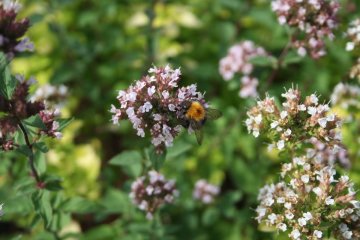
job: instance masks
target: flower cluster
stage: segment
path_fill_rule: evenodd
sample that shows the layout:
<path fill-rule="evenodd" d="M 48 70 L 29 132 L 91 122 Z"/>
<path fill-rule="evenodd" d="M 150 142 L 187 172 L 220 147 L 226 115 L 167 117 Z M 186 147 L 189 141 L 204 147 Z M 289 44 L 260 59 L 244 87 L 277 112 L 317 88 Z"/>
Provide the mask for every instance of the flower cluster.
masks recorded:
<path fill-rule="evenodd" d="M 296 29 L 296 30 L 292 44 L 297 50 L 299 55 L 304 56 L 308 53 L 315 59 L 323 56 L 326 54 L 325 47 L 325 38 L 332 40 L 334 37 L 333 30 L 337 27 L 336 15 L 339 9 L 339 3 L 335 0 L 311 0 L 307 1 L 303 0 L 273 0 L 271 4 L 273 10 L 276 14 L 278 18 L 278 22 L 282 25 L 286 24 Z"/>
<path fill-rule="evenodd" d="M 3 206 L 5 204 L 2 204 L 4 203 L 0 204 L 0 217 L 4 215 Z"/>
<path fill-rule="evenodd" d="M 349 42 L 347 42 L 346 46 L 346 50 L 349 51 L 355 50 L 354 49 L 355 47 L 360 45 L 360 19 L 356 19 L 351 22 L 348 29 L 346 33 L 347 38 L 349 38 Z"/>
<path fill-rule="evenodd" d="M 203 94 L 197 91 L 197 88 L 195 84 L 185 87 L 178 87 L 181 73 L 179 68 L 174 70 L 168 66 L 159 68 L 155 67 L 150 69 L 148 75 L 137 81 L 125 91 L 120 90 L 117 98 L 120 104 L 120 108 L 116 108 L 113 104 L 110 111 L 113 114 L 112 121 L 115 125 L 122 119 L 128 118 L 137 132 L 137 136 L 145 137 L 145 131 L 149 129 L 152 139 L 152 143 L 156 148 L 160 154 L 166 147 L 172 146 L 174 138 L 178 135 L 182 128 L 180 119 L 183 118 L 182 113 L 182 107 L 184 102 L 195 101 L 200 102 L 206 109 L 208 105 L 203 98 Z"/>
<path fill-rule="evenodd" d="M 281 173 L 282 181 L 275 184 L 267 185 L 261 189 L 258 198 L 260 204 L 256 210 L 258 223 L 262 222 L 283 232 L 288 232 L 290 239 L 322 239 L 329 229 L 328 225 L 337 226 L 334 228 L 330 228 L 335 239 L 360 239 L 360 233 L 359 229 L 360 223 L 360 202 L 355 199 L 355 192 L 352 184 L 347 176 L 341 176 L 337 179 L 335 169 L 330 166 L 326 166 L 317 163 L 307 157 L 294 157 L 291 163 L 283 164 Z"/>
<path fill-rule="evenodd" d="M 253 64 L 250 62 L 251 58 L 258 56 L 266 56 L 267 54 L 265 50 L 261 47 L 256 46 L 252 41 L 247 40 L 239 43 L 231 47 L 228 51 L 228 55 L 221 59 L 219 66 L 219 71 L 222 76 L 225 80 L 229 80 L 234 77 L 235 73 L 239 73 L 244 76 L 241 79 L 242 87 L 239 94 L 242 98 L 253 97 L 257 97 L 257 88 L 258 82 L 257 78 L 250 76 L 253 71 Z"/>
<path fill-rule="evenodd" d="M 67 96 L 68 90 L 67 86 L 62 85 L 58 86 L 54 86 L 49 84 L 44 84 L 46 85 L 41 86 L 38 88 L 36 90 L 32 95 L 30 99 L 31 102 L 41 101 L 45 101 L 45 105 L 53 107 L 56 108 L 60 108 L 62 107 Z"/>
<path fill-rule="evenodd" d="M 345 109 L 354 108 L 358 110 L 360 110 L 360 87 L 355 85 L 352 85 L 344 83 L 340 83 L 335 86 L 335 87 L 331 96 L 331 102 L 333 106 L 338 105 Z"/>
<path fill-rule="evenodd" d="M 8 0 L 4 0 L 0 2 L 0 51 L 6 53 L 8 58 L 10 59 L 14 57 L 16 53 L 20 52 L 29 51 L 33 51 L 34 47 L 33 42 L 32 44 L 28 38 L 22 38 L 27 31 L 30 25 L 29 19 L 16 20 L 18 12 L 21 8 L 21 5 L 16 1 Z"/>
<path fill-rule="evenodd" d="M 347 149 L 344 146 L 340 145 L 336 145 L 336 148 L 332 148 L 330 147 L 326 144 L 313 137 L 308 141 L 312 144 L 312 148 L 310 148 L 306 149 L 307 155 L 309 157 L 313 158 L 314 160 L 317 164 L 321 164 L 325 166 L 332 166 L 336 163 L 337 163 L 348 170 L 351 166 L 351 162 L 349 158 Z"/>
<path fill-rule="evenodd" d="M 159 173 L 155 171 L 149 171 L 147 176 L 140 177 L 132 183 L 130 197 L 135 205 L 140 209 L 146 212 L 148 220 L 153 218 L 153 213 L 161 206 L 166 203 L 173 203 L 174 199 L 180 194 L 176 189 L 175 185 L 175 181 L 171 180 L 166 180 L 164 176 Z"/>
<path fill-rule="evenodd" d="M 203 203 L 206 204 L 208 204 L 213 202 L 215 197 L 219 194 L 220 190 L 219 187 L 218 187 L 207 182 L 206 180 L 202 179 L 196 182 L 193 194 L 194 199 L 199 200 Z"/>
<path fill-rule="evenodd" d="M 256 105 L 247 112 L 248 117 L 245 122 L 249 133 L 251 132 L 255 137 L 259 136 L 260 132 L 268 133 L 268 136 L 272 136 L 273 143 L 270 147 L 276 147 L 280 150 L 284 149 L 287 143 L 296 145 L 305 141 L 313 137 L 335 148 L 339 143 L 341 136 L 337 128 L 341 125 L 340 119 L 334 114 L 329 113 L 330 107 L 326 104 L 319 104 L 319 98 L 314 94 L 306 97 L 302 103 L 301 98 L 301 94 L 299 90 L 291 88 L 281 95 L 286 99 L 282 104 L 282 109 L 276 106 L 274 98 L 267 96 L 264 100 L 258 101 Z"/>

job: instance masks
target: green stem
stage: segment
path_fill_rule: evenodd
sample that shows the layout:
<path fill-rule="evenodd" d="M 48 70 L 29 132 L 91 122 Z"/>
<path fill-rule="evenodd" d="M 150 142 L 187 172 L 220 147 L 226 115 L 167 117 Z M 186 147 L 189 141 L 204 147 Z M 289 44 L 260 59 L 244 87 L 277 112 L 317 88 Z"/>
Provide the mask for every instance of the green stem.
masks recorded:
<path fill-rule="evenodd" d="M 147 38 L 147 43 L 148 57 L 147 55 L 149 65 L 153 64 L 156 62 L 155 49 L 155 32 L 156 30 L 154 26 L 154 21 L 156 17 L 155 8 L 157 0 L 150 0 L 149 6 L 147 10 L 146 11 L 149 21 L 147 31 L 148 31 Z"/>

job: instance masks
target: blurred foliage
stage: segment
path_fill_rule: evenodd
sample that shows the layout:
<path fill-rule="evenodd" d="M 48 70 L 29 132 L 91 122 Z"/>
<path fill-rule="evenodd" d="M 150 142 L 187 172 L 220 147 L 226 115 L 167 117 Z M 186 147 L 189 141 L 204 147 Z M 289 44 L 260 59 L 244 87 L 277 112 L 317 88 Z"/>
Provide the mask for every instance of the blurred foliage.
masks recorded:
<path fill-rule="evenodd" d="M 275 180 L 281 160 L 276 153 L 267 153 L 264 139 L 255 139 L 247 133 L 243 123 L 248 109 L 255 101 L 242 99 L 238 97 L 239 81 L 224 82 L 218 72 L 218 63 L 230 46 L 241 40 L 250 39 L 278 57 L 287 42 L 288 31 L 279 25 L 266 0 L 194 0 L 174 1 L 108 0 L 104 1 L 86 0 L 24 0 L 22 15 L 31 17 L 32 25 L 28 35 L 35 43 L 36 53 L 13 60 L 13 71 L 35 76 L 41 83 L 64 84 L 69 87 L 70 93 L 64 113 L 77 119 L 66 129 L 62 140 L 48 142 L 49 151 L 43 160 L 47 163 L 47 171 L 61 177 L 63 190 L 56 194 L 47 190 L 38 191 L 31 196 L 41 205 L 37 209 L 42 212 L 44 222 L 35 217 L 32 201 L 27 193 L 31 192 L 33 187 L 29 179 L 26 160 L 15 154 L 1 155 L 0 170 L 0 198 L 4 203 L 5 214 L 0 223 L 1 239 L 127 239 L 131 240 L 142 239 L 286 239 L 286 236 L 278 236 L 271 230 L 258 225 L 254 220 L 258 189 L 267 182 Z M 163 207 L 153 222 L 146 220 L 144 214 L 135 208 L 128 197 L 131 182 L 148 167 L 141 159 L 132 161 L 130 152 L 126 161 L 118 155 L 126 151 L 135 151 L 142 156 L 149 141 L 138 138 L 128 122 L 122 122 L 118 128 L 110 123 L 110 105 L 116 102 L 117 90 L 124 89 L 136 79 L 140 78 L 152 64 L 163 65 L 168 63 L 175 67 L 181 67 L 183 84 L 196 83 L 213 105 L 222 110 L 225 116 L 207 127 L 203 146 L 197 146 L 194 136 L 183 133 L 175 142 L 175 146 L 169 150 L 161 171 L 169 178 L 174 178 L 181 193 L 175 205 Z M 296 85 L 307 95 L 317 91 L 323 101 L 327 101 L 335 85 L 341 81 L 347 81 L 347 73 L 357 58 L 344 50 L 345 44 L 342 34 L 350 20 L 356 17 L 360 4 L 344 0 L 340 16 L 341 23 L 335 41 L 328 43 L 328 55 L 317 61 L 307 58 L 297 61 L 293 52 L 289 53 L 286 67 L 280 68 L 272 85 L 267 89 L 266 80 L 272 69 L 265 66 L 259 66 L 261 97 L 267 91 L 278 97 L 283 89 Z M 221 187 L 221 194 L 215 203 L 208 207 L 192 200 L 192 191 L 195 181 L 204 178 Z M 358 156 L 359 121 L 344 124 L 345 143 L 349 147 L 353 162 L 351 175 L 359 187 L 360 183 Z"/>

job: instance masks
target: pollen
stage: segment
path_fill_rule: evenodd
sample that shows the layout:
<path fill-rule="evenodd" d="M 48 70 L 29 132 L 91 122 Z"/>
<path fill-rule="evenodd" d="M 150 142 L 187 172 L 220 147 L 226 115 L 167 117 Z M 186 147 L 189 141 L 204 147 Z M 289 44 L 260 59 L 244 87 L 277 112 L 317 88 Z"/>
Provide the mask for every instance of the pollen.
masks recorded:
<path fill-rule="evenodd" d="M 186 113 L 186 117 L 189 119 L 191 119 L 197 121 L 202 121 L 205 117 L 205 110 L 203 106 L 199 102 L 193 101 L 195 102 L 192 102 L 190 107 L 189 108 Z"/>

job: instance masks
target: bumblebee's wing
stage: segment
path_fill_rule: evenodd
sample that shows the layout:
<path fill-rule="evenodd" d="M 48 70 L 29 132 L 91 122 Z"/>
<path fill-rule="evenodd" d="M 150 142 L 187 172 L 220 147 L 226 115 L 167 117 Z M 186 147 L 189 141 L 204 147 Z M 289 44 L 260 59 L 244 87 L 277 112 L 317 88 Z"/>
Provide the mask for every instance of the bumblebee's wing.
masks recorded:
<path fill-rule="evenodd" d="M 210 108 L 208 108 L 206 112 L 207 116 L 207 119 L 211 120 L 215 120 L 221 117 L 222 115 L 222 114 L 219 110 Z"/>
<path fill-rule="evenodd" d="M 193 131 L 195 131 L 196 138 L 199 145 L 203 144 L 202 143 L 203 137 L 203 131 L 201 129 L 197 129 Z"/>

